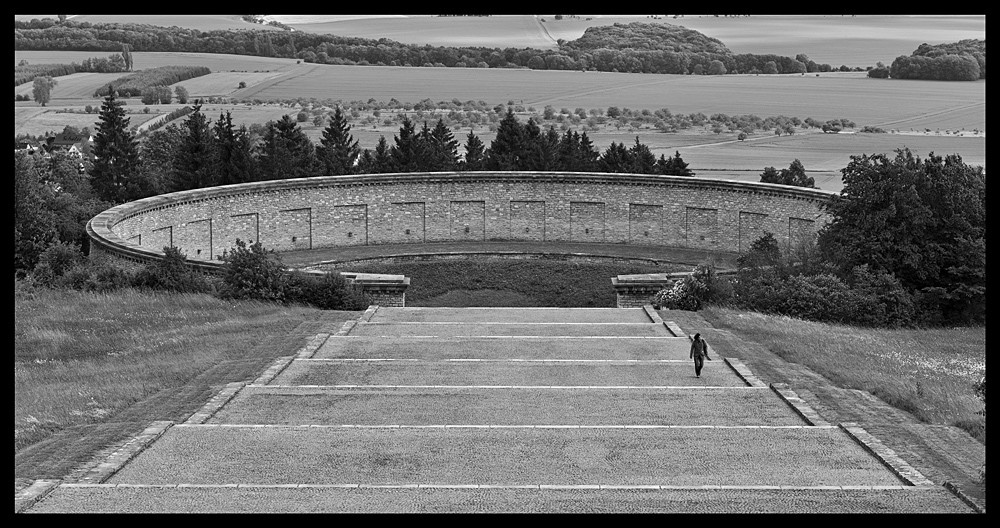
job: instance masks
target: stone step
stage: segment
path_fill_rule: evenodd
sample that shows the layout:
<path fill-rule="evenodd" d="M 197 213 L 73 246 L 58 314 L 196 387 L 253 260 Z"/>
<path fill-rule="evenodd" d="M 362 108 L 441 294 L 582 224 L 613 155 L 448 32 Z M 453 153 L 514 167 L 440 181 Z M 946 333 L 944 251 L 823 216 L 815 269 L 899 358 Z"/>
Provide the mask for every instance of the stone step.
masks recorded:
<path fill-rule="evenodd" d="M 478 427 L 438 428 L 188 425 L 180 424 L 172 427 L 106 482 L 113 484 L 378 484 L 405 485 L 434 484 L 522 485 L 545 484 L 589 485 L 752 486 L 870 486 L 901 485 L 902 481 L 838 427 L 752 428 L 484 428 Z"/>
<path fill-rule="evenodd" d="M 669 337 L 673 335 L 662 323 L 647 322 L 643 323 L 473 323 L 445 322 L 401 323 L 360 322 L 353 327 L 349 335 L 392 336 L 433 336 L 438 337 L 461 336 L 603 336 L 622 337 L 626 336 Z"/>
<path fill-rule="evenodd" d="M 486 338 L 454 336 L 445 338 L 403 337 L 386 337 L 349 335 L 329 337 L 311 357 L 316 358 L 353 358 L 376 359 L 380 358 L 433 360 L 454 359 L 503 359 L 646 360 L 689 360 L 690 341 L 684 338 L 662 336 L 650 337 L 501 337 Z M 713 359 L 719 359 L 713 354 Z"/>
<path fill-rule="evenodd" d="M 318 485 L 199 487 L 186 486 L 140 487 L 121 485 L 59 486 L 31 508 L 28 513 L 535 513 L 760 513 L 970 513 L 970 509 L 942 487 L 928 488 L 838 488 L 805 487 L 782 489 L 766 489 L 737 487 L 722 489 L 676 488 L 565 488 L 549 480 L 544 487 L 538 485 L 522 488 L 430 487 L 408 488 L 335 487 Z"/>
<path fill-rule="evenodd" d="M 371 322 L 475 322 L 540 323 L 544 322 L 565 323 L 651 323 L 651 319 L 642 308 L 481 308 L 379 307 L 370 319 Z"/>
<path fill-rule="evenodd" d="M 695 377 L 693 362 L 689 360 L 612 361 L 606 360 L 521 361 L 517 360 L 428 360 L 300 359 L 294 361 L 269 383 L 279 385 L 503 385 L 590 386 L 622 385 L 627 386 L 746 386 L 745 382 L 722 361 L 709 362 L 703 369 L 700 378 Z"/>
<path fill-rule="evenodd" d="M 525 425 L 622 426 L 669 425 L 698 426 L 800 426 L 809 425 L 769 388 L 732 387 L 674 388 L 515 388 L 481 387 L 362 387 L 353 388 L 247 386 L 207 422 L 219 424 L 339 425 L 343 424 L 424 426 L 472 425 L 519 426 Z"/>

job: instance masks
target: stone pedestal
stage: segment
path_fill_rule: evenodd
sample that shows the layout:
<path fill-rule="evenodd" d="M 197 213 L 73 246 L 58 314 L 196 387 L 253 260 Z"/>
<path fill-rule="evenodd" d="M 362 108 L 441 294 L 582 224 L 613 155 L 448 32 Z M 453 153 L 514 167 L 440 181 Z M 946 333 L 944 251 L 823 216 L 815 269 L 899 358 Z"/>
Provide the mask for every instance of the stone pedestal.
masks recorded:
<path fill-rule="evenodd" d="M 371 304 L 388 307 L 405 307 L 405 292 L 410 283 L 410 278 L 402 275 L 374 274 L 345 272 L 341 272 L 342 276 L 356 285 L 360 286 L 362 290 L 370 299 Z"/>
<path fill-rule="evenodd" d="M 617 307 L 624 308 L 641 307 L 652 303 L 653 296 L 663 289 L 672 287 L 675 280 L 687 273 L 653 274 L 619 275 L 611 279 L 617 295 Z"/>

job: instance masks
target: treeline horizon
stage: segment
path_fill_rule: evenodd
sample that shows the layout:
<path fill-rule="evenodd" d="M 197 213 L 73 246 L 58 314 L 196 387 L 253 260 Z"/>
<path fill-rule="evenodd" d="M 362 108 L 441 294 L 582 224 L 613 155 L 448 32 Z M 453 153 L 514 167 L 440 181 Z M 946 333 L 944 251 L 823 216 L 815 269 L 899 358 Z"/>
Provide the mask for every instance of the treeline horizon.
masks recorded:
<path fill-rule="evenodd" d="M 589 27 L 580 39 L 572 41 L 559 40 L 557 50 L 526 48 L 453 47 L 405 44 L 383 38 L 375 39 L 255 29 L 202 31 L 176 27 L 167 28 L 145 24 L 99 23 L 35 19 L 31 21 L 15 21 L 15 50 L 65 50 L 114 52 L 126 45 L 133 52 L 188 52 L 229 54 L 296 59 L 317 64 L 503 68 L 673 74 L 779 74 L 836 71 L 866 71 L 863 67 L 835 66 L 816 63 L 803 54 L 792 57 L 769 54 L 733 54 L 720 42 L 693 30 L 668 24 L 631 23 Z M 612 47 L 616 41 L 637 47 Z"/>

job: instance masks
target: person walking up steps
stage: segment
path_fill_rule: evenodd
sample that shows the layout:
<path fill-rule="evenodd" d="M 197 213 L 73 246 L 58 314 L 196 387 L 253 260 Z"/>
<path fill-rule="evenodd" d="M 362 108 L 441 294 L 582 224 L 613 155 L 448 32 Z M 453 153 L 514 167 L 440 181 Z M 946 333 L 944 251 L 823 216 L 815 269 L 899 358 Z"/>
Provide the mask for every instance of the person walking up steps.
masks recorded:
<path fill-rule="evenodd" d="M 708 355 L 708 350 L 707 343 L 700 338 L 700 333 L 695 333 L 690 350 L 690 357 L 693 358 L 695 367 L 696 377 L 700 378 L 700 373 L 703 367 L 704 359 L 712 360 Z"/>

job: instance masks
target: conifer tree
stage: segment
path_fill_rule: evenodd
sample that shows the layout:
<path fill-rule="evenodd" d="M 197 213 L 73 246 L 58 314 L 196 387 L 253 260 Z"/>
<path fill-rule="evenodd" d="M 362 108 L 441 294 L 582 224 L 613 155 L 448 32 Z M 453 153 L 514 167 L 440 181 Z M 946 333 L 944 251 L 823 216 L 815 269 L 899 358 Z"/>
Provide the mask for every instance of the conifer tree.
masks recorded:
<path fill-rule="evenodd" d="M 487 170 L 513 171 L 518 169 L 520 165 L 520 156 L 523 151 L 523 128 L 517 120 L 512 108 L 508 107 L 507 115 L 499 122 L 496 136 L 491 143 L 487 156 Z"/>
<path fill-rule="evenodd" d="M 300 128 L 295 120 L 286 114 L 280 120 L 268 122 L 264 134 L 259 160 L 260 175 L 263 180 L 286 179 L 308 177 L 321 175 L 324 170 L 323 164 L 316 158 L 314 145 Z"/>
<path fill-rule="evenodd" d="M 392 159 L 393 169 L 400 172 L 417 172 L 421 170 L 422 163 L 419 140 L 413 122 L 408 117 L 404 117 L 402 124 L 399 131 L 399 135 L 394 137 L 395 144 L 390 150 L 390 154 Z"/>
<path fill-rule="evenodd" d="M 468 171 L 479 171 L 484 169 L 485 165 L 485 145 L 474 133 L 470 131 L 466 139 L 464 160 L 459 164 L 459 170 Z"/>
<path fill-rule="evenodd" d="M 208 121 L 206 117 L 201 111 L 201 104 L 194 105 L 194 110 L 187 118 L 182 129 L 184 134 L 173 164 L 172 190 L 178 191 L 208 187 L 214 185 L 215 181 L 212 164 L 212 139 Z"/>
<path fill-rule="evenodd" d="M 620 144 L 612 142 L 601 157 L 600 164 L 603 172 L 614 173 L 624 173 L 629 172 L 629 161 L 628 150 L 624 147 L 624 143 Z"/>
<path fill-rule="evenodd" d="M 428 139 L 429 155 L 430 163 L 427 170 L 438 171 L 451 171 L 456 169 L 458 164 L 458 143 L 454 138 L 452 133 L 444 123 L 443 119 L 439 119 L 433 130 L 429 134 Z"/>
<path fill-rule="evenodd" d="M 95 191 L 100 199 L 117 204 L 127 201 L 129 181 L 139 170 L 139 161 L 137 141 L 129 128 L 130 119 L 126 117 L 123 105 L 116 97 L 116 93 L 112 92 L 104 100 L 99 116 L 93 150 L 94 160 L 91 171 L 92 183 Z"/>
<path fill-rule="evenodd" d="M 657 161 L 656 168 L 656 173 L 667 175 L 694 176 L 694 173 L 687 168 L 688 164 L 684 162 L 679 153 L 679 151 L 675 151 L 675 156 L 671 158 L 666 158 L 663 156 Z"/>
<path fill-rule="evenodd" d="M 227 111 L 221 115 L 213 128 L 212 149 L 212 171 L 216 185 L 224 185 L 242 183 L 255 180 L 255 164 L 253 158 L 251 141 L 245 125 L 237 129 L 233 126 L 231 112 Z"/>
<path fill-rule="evenodd" d="M 321 144 L 317 149 L 317 156 L 323 162 L 327 175 L 339 175 L 352 174 L 355 169 L 355 162 L 360 154 L 358 143 L 350 133 L 351 127 L 342 111 L 339 105 L 330 120 L 329 125 L 324 129 Z"/>
<path fill-rule="evenodd" d="M 640 142 L 637 135 L 635 145 L 629 149 L 628 154 L 630 168 L 630 172 L 640 174 L 651 174 L 655 173 L 656 167 L 656 159 L 648 147 Z"/>

